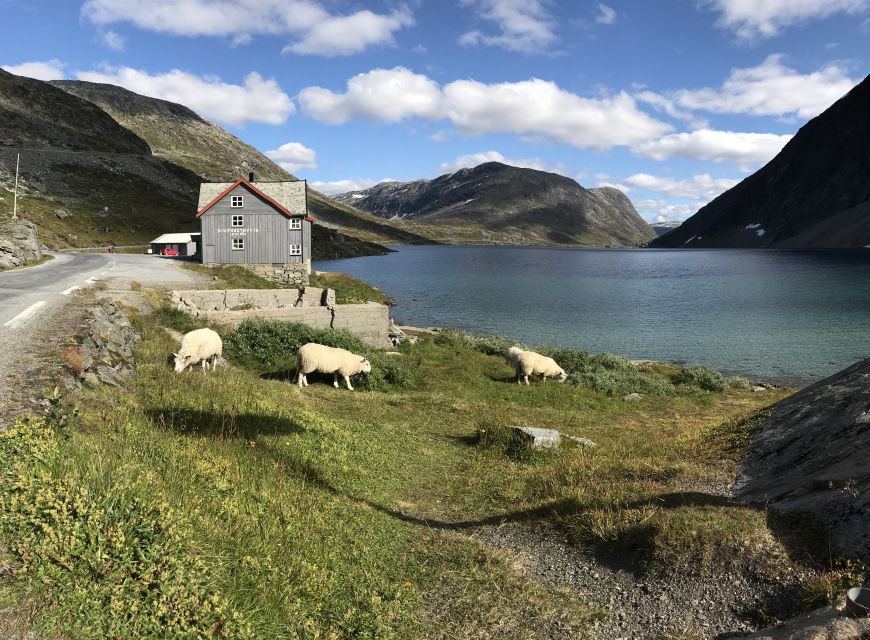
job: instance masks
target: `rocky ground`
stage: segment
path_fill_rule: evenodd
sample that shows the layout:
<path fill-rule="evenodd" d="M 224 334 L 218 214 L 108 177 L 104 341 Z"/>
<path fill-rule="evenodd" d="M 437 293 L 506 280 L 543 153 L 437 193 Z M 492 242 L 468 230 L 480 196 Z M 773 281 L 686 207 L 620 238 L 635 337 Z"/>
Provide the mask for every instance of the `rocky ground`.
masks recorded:
<path fill-rule="evenodd" d="M 523 571 L 532 578 L 550 586 L 566 588 L 576 592 L 579 598 L 604 612 L 605 620 L 595 624 L 592 637 L 596 640 L 650 640 L 693 633 L 695 638 L 718 639 L 741 636 L 772 623 L 771 615 L 791 613 L 803 575 L 787 567 L 776 577 L 736 572 L 704 577 L 693 575 L 640 577 L 626 567 L 621 569 L 618 562 L 604 564 L 592 553 L 572 545 L 557 530 L 537 524 L 510 523 L 505 525 L 481 527 L 472 536 L 489 546 L 512 554 Z"/>

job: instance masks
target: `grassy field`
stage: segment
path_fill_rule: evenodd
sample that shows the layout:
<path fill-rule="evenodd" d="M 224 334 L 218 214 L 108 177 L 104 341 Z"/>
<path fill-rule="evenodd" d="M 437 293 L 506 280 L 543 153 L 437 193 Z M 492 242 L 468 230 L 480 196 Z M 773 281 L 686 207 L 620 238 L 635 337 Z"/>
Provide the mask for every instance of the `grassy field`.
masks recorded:
<path fill-rule="evenodd" d="M 164 313 L 134 319 L 144 338 L 137 352 L 139 376 L 130 392 L 102 389 L 87 393 L 76 411 L 58 400 L 48 421 L 20 422 L 0 436 L 0 461 L 6 480 L 0 492 L 0 538 L 11 542 L 5 555 L 20 569 L 13 590 L 0 593 L 0 602 L 31 602 L 35 627 L 44 637 L 73 632 L 76 638 L 147 637 L 161 628 L 164 637 L 337 638 L 578 637 L 602 612 L 590 609 L 578 595 L 524 578 L 509 557 L 468 537 L 480 524 L 517 521 L 558 526 L 575 544 L 623 557 L 645 572 L 713 572 L 723 562 L 766 564 L 785 557 L 780 542 L 769 529 L 764 512 L 713 499 L 696 500 L 705 487 L 729 481 L 756 411 L 787 394 L 783 390 L 758 393 L 669 366 L 627 371 L 621 359 L 573 354 L 570 382 L 519 386 L 497 352 L 501 343 L 449 333 L 401 348 L 401 366 L 418 372 L 413 383 L 370 385 L 355 380 L 358 391 L 337 390 L 314 374 L 304 392 L 289 382 L 281 366 L 267 367 L 248 361 L 208 376 L 197 370 L 175 377 L 167 360 L 176 345 L 161 325 L 179 321 Z M 553 453 L 531 453 L 512 445 L 503 428 L 515 424 L 549 427 L 597 442 L 595 449 L 569 443 Z M 638 403 L 621 401 L 622 384 L 636 385 L 647 379 L 647 397 Z M 225 336 L 234 345 L 250 338 Z"/>

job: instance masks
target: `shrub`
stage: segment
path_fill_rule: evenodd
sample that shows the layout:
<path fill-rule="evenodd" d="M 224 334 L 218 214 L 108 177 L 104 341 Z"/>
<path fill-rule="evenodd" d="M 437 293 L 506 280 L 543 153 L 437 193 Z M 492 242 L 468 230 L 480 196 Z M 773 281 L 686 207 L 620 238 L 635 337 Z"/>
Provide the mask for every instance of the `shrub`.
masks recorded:
<path fill-rule="evenodd" d="M 496 426 L 486 422 L 481 422 L 472 439 L 473 444 L 483 450 L 495 451 L 517 462 L 526 463 L 536 462 L 552 451 L 538 451 L 531 449 L 527 444 L 517 437 L 509 427 Z"/>
<path fill-rule="evenodd" d="M 472 344 L 467 334 L 454 329 L 443 329 L 435 335 L 433 341 L 436 345 L 443 346 L 447 346 L 463 348 L 471 348 Z"/>
<path fill-rule="evenodd" d="M 542 350 L 545 354 L 553 358 L 568 374 L 568 381 L 574 384 L 588 387 L 605 395 L 616 396 L 635 392 L 647 395 L 670 396 L 675 395 L 676 390 L 671 382 L 658 374 L 640 371 L 626 358 L 608 353 L 596 354 L 564 348 Z"/>
<path fill-rule="evenodd" d="M 745 378 L 741 377 L 732 377 L 727 379 L 727 383 L 730 388 L 744 390 L 748 389 L 752 386 L 750 382 Z"/>
<path fill-rule="evenodd" d="M 180 332 L 184 333 L 207 326 L 203 323 L 195 320 L 188 314 L 168 304 L 163 304 L 152 313 L 156 321 L 163 326 L 168 327 Z"/>
<path fill-rule="evenodd" d="M 251 320 L 244 322 L 224 340 L 226 357 L 240 366 L 266 372 L 288 371 L 295 369 L 297 349 L 306 343 L 313 342 L 350 351 L 367 357 L 372 365 L 372 373 L 360 375 L 360 382 L 355 385 L 368 390 L 407 389 L 419 388 L 423 383 L 418 360 L 409 356 L 388 356 L 367 346 L 357 337 L 347 332 L 327 329 L 316 329 L 305 325 L 279 321 Z"/>
<path fill-rule="evenodd" d="M 674 379 L 674 384 L 680 384 L 693 385 L 708 391 L 723 392 L 726 387 L 726 381 L 723 375 L 717 370 L 711 367 L 704 365 L 693 365 L 689 366 L 684 366 Z"/>
<path fill-rule="evenodd" d="M 491 336 L 470 336 L 468 339 L 473 349 L 487 355 L 498 356 L 503 356 L 507 349 L 513 346 L 525 347 L 519 343 L 502 338 Z"/>
<path fill-rule="evenodd" d="M 81 376 L 85 369 L 84 355 L 80 347 L 76 346 L 71 346 L 60 349 L 59 354 L 62 361 L 73 375 L 77 377 Z"/>

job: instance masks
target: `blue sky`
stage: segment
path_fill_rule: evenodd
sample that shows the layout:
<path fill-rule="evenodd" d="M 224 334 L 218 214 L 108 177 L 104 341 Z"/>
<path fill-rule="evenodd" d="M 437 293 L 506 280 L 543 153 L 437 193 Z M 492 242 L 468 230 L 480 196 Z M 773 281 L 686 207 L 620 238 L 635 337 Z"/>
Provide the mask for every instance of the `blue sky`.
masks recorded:
<path fill-rule="evenodd" d="M 870 0 L 669 0 L 649 1 L 463 0 L 90 0 L 0 0 L 7 29 L 0 50 L 0 65 L 13 72 L 42 79 L 75 78 L 119 84 L 137 92 L 182 103 L 229 130 L 327 193 L 362 188 L 381 180 L 426 178 L 491 159 L 553 171 L 575 178 L 586 187 L 610 184 L 624 189 L 646 220 L 682 219 L 772 158 L 802 124 L 822 111 L 870 72 Z"/>

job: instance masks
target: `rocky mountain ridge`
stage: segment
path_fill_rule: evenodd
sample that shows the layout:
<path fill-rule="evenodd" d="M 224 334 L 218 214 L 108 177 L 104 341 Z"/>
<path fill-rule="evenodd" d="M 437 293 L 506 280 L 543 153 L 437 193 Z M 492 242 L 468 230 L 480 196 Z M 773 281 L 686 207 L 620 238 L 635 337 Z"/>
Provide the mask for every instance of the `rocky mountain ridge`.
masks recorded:
<path fill-rule="evenodd" d="M 775 158 L 759 170 L 703 207 L 678 228 L 653 241 L 651 247 L 763 247 L 788 248 L 844 248 L 870 245 L 870 94 L 870 75 L 820 115 L 805 124 Z"/>
<path fill-rule="evenodd" d="M 489 162 L 429 180 L 381 183 L 369 189 L 337 195 L 335 199 L 383 218 L 401 220 L 410 229 L 424 229 L 423 234 L 444 241 L 463 241 L 476 234 L 481 242 L 602 246 L 633 246 L 643 244 L 656 236 L 650 226 L 640 217 L 630 201 L 621 191 L 609 187 L 586 189 L 570 178 L 553 173 L 511 166 L 496 162 Z"/>

